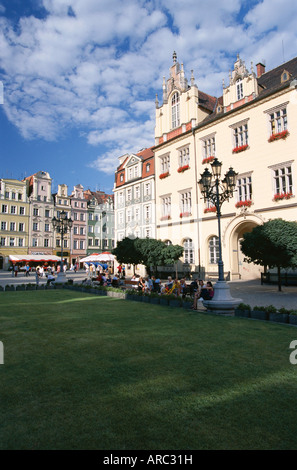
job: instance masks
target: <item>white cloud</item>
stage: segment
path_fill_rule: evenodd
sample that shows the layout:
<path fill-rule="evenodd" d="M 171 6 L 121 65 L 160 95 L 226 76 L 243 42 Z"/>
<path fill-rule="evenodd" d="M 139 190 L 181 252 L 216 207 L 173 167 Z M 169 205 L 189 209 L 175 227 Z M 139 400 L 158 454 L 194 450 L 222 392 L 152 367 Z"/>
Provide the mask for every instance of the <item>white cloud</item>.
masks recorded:
<path fill-rule="evenodd" d="M 161 102 L 163 76 L 168 77 L 168 70 L 172 63 L 172 52 L 176 50 L 179 61 L 184 63 L 185 71 L 188 79 L 192 68 L 199 89 L 214 95 L 222 94 L 222 79 L 227 78 L 237 53 L 248 63 L 266 59 L 267 70 L 282 62 L 282 46 L 287 60 L 295 55 L 296 33 L 295 22 L 297 7 L 295 0 L 287 0 L 285 9 L 282 0 L 266 0 L 249 2 L 245 0 L 184 0 L 181 7 L 180 0 L 124 0 L 71 0 L 40 0 L 48 12 L 44 19 L 28 16 L 20 19 L 18 28 L 14 28 L 6 16 L 0 16 L 0 71 L 0 78 L 5 84 L 5 111 L 9 119 L 26 139 L 40 138 L 50 140 L 58 139 L 69 127 L 76 128 L 90 145 L 103 147 L 103 152 L 93 164 L 95 168 L 108 172 L 117 165 L 116 156 L 154 144 L 154 102 L 157 91 Z M 6 13 L 2 7 L 0 2 L 0 13 Z"/>

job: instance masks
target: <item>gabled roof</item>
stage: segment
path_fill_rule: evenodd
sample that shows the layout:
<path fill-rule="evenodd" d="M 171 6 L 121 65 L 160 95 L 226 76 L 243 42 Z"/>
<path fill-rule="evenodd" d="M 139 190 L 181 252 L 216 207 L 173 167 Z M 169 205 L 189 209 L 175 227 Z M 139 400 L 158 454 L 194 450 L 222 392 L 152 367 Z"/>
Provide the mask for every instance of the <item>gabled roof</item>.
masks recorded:
<path fill-rule="evenodd" d="M 115 186 L 118 187 L 122 186 L 126 184 L 125 175 L 125 169 L 130 158 L 134 155 L 140 158 L 142 162 L 142 174 L 140 178 L 144 178 L 150 176 L 154 174 L 154 154 L 152 149 L 153 147 L 143 149 L 136 153 L 128 155 L 122 163 L 117 169 L 115 173 Z M 146 170 L 146 163 L 150 162 L 150 167 L 148 173 Z M 122 182 L 121 179 L 121 174 L 122 176 Z"/>

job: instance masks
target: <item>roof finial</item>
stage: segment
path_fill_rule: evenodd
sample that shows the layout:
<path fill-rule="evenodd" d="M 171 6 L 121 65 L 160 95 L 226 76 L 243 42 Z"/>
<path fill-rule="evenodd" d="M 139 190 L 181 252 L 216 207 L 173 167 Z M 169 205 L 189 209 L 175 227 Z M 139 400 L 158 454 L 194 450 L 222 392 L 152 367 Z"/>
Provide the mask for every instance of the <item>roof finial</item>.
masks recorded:
<path fill-rule="evenodd" d="M 173 53 L 173 63 L 175 64 L 177 61 L 177 55 L 175 51 Z"/>

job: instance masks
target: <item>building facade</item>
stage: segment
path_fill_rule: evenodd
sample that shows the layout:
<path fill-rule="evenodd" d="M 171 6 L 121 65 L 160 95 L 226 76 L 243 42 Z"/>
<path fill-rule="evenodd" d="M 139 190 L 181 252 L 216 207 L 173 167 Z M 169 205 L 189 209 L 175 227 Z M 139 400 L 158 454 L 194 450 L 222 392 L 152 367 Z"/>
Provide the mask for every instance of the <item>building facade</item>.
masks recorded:
<path fill-rule="evenodd" d="M 115 245 L 114 238 L 115 234 L 114 227 L 114 196 L 106 194 L 102 191 L 92 191 L 88 190 L 84 192 L 84 196 L 87 203 L 88 210 L 87 217 L 87 254 L 89 255 L 95 253 L 101 253 L 105 251 L 111 251 Z"/>
<path fill-rule="evenodd" d="M 51 191 L 52 181 L 48 172 L 40 171 L 26 178 L 27 187 L 27 191 L 29 202 L 30 213 L 28 253 L 34 255 L 49 255 L 53 254 L 54 248 L 54 234 L 52 224 L 51 222 L 54 215 L 54 204 Z"/>
<path fill-rule="evenodd" d="M 204 201 L 197 184 L 204 170 L 216 157 L 222 162 L 223 174 L 231 167 L 237 172 L 237 189 L 233 198 L 222 205 L 222 250 L 225 272 L 230 274 L 230 279 L 247 279 L 259 276 L 261 267 L 246 263 L 240 249 L 240 241 L 244 233 L 250 231 L 257 225 L 274 218 L 282 218 L 289 221 L 296 220 L 296 207 L 295 194 L 297 181 L 296 157 L 297 81 L 297 58 L 266 72 L 263 64 L 258 63 L 256 73 L 252 63 L 250 72 L 238 56 L 229 78 L 229 85 L 223 84 L 223 94 L 218 99 L 200 91 L 194 82 L 193 73 L 189 85 L 184 76 L 183 67 L 179 65 L 175 53 L 169 79 L 163 82 L 163 102 L 161 106 L 156 99 L 155 157 L 156 173 L 156 217 L 157 237 L 185 247 L 183 263 L 190 263 L 191 271 L 217 274 L 218 248 L 218 233 L 217 218 L 213 207 Z"/>
<path fill-rule="evenodd" d="M 0 186 L 1 211 L 0 216 L 0 269 L 7 269 L 9 266 L 9 255 L 23 255 L 28 253 L 29 235 L 29 203 L 27 195 L 27 187 L 26 182 L 15 180 L 17 179 L 0 179 Z"/>
<path fill-rule="evenodd" d="M 79 265 L 82 258 L 85 257 L 87 250 L 87 236 L 86 232 L 87 228 L 87 204 L 84 197 L 84 190 L 83 186 L 79 184 L 75 186 L 70 197 L 71 211 L 71 217 L 73 221 L 73 226 L 71 234 L 71 239 L 70 243 L 71 247 L 71 265 Z"/>

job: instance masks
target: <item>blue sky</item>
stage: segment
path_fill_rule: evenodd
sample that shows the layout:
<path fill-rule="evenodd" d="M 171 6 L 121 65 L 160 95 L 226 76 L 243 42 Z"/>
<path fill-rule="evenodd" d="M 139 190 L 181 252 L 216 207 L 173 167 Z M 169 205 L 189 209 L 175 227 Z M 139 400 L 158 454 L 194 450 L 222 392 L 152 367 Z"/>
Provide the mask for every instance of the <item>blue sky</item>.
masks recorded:
<path fill-rule="evenodd" d="M 265 0 L 261 1 L 241 0 L 111 0 L 0 0 L 0 79 L 3 85 L 3 104 L 0 97 L 0 176 L 19 179 L 41 170 L 48 171 L 53 179 L 53 191 L 59 184 L 66 183 L 71 193 L 74 185 L 79 183 L 92 190 L 101 189 L 111 194 L 114 181 L 114 172 L 118 164 L 118 157 L 128 152 L 135 152 L 154 144 L 155 94 L 162 103 L 162 78 L 168 76 L 174 49 L 189 79 L 192 68 L 198 89 L 216 96 L 222 95 L 222 79 L 228 84 L 228 75 L 238 52 L 250 71 L 250 64 L 265 61 L 267 71 L 297 55 L 297 0 Z"/>

